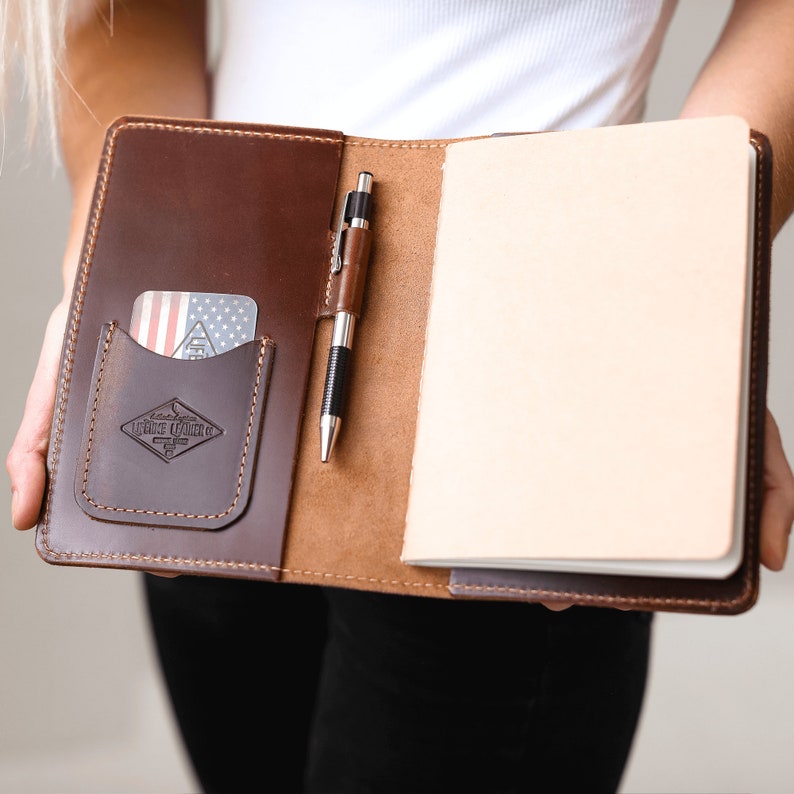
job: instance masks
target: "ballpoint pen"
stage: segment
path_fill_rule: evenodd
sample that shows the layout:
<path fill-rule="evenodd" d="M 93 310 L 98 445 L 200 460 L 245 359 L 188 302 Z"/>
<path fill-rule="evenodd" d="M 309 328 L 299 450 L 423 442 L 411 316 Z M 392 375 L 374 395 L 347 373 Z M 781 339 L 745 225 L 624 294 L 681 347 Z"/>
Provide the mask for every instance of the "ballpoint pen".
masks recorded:
<path fill-rule="evenodd" d="M 332 274 L 342 275 L 342 287 L 340 291 L 340 305 L 335 315 L 320 417 L 321 457 L 322 462 L 328 461 L 339 433 L 354 331 L 361 298 L 369 248 L 369 224 L 371 212 L 372 173 L 362 171 L 358 176 L 356 190 L 347 192 L 340 215 L 332 259 Z M 350 262 L 347 254 L 350 250 L 357 261 Z M 352 281 L 352 289 L 345 289 L 345 284 Z M 364 236 L 350 240 L 348 238 L 356 234 Z M 345 299 L 350 293 L 352 300 Z M 349 227 L 343 229 L 345 222 Z"/>

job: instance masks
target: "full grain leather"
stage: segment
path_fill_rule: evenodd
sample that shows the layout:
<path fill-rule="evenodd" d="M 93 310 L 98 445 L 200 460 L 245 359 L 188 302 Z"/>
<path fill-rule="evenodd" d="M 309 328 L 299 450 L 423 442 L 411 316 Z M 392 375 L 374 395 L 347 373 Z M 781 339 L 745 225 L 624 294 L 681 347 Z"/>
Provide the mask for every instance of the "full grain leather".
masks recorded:
<path fill-rule="evenodd" d="M 315 328 L 318 284 L 325 278 L 330 228 L 343 136 L 333 132 L 159 119 L 120 119 L 109 131 L 73 295 L 62 360 L 48 465 L 49 481 L 38 533 L 38 549 L 45 559 L 58 563 L 114 565 L 277 579 L 290 496 L 294 461 Z M 80 457 L 97 347 L 105 323 L 116 322 L 122 329 L 128 327 L 133 301 L 144 289 L 248 293 L 259 305 L 256 336 L 273 340 L 275 350 L 258 456 L 246 509 L 226 529 L 210 532 L 158 527 L 161 517 L 146 528 L 130 523 L 109 523 L 87 518 L 74 496 L 75 468 Z M 141 412 L 157 407 L 141 400 Z M 190 406 L 201 412 L 198 396 Z"/>
<path fill-rule="evenodd" d="M 103 521 L 204 530 L 222 528 L 240 517 L 246 509 L 257 460 L 261 423 L 266 403 L 273 344 L 269 340 L 253 341 L 221 355 L 195 361 L 168 358 L 143 348 L 113 324 L 102 328 L 87 409 L 82 445 L 75 474 L 75 494 L 79 505 L 88 515 Z"/>

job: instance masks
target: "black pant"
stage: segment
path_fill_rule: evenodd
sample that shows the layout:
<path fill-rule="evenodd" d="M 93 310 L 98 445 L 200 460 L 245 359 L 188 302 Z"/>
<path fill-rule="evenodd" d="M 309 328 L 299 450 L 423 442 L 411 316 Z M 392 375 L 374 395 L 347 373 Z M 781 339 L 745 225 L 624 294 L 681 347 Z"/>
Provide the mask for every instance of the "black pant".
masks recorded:
<path fill-rule="evenodd" d="M 618 787 L 637 722 L 645 686 L 652 615 L 581 607 L 554 614 L 541 606 L 513 603 L 462 602 L 304 586 L 193 577 L 168 579 L 146 575 L 146 592 L 160 657 L 181 730 L 197 774 L 206 792 L 399 792 L 405 794 L 432 792 L 588 792 L 614 792 Z"/>

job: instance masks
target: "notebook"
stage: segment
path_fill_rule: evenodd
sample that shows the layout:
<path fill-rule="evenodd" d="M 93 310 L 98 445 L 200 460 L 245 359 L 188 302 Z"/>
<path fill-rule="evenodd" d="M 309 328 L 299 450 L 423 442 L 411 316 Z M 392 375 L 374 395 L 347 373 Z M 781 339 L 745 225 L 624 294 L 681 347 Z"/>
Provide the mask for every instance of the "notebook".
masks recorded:
<path fill-rule="evenodd" d="M 753 249 L 755 149 L 748 149 L 749 128 L 741 118 L 723 117 L 689 123 L 678 122 L 465 141 L 447 147 L 402 558 L 410 565 L 520 569 L 675 577 L 726 578 L 740 565 L 743 541 Z"/>

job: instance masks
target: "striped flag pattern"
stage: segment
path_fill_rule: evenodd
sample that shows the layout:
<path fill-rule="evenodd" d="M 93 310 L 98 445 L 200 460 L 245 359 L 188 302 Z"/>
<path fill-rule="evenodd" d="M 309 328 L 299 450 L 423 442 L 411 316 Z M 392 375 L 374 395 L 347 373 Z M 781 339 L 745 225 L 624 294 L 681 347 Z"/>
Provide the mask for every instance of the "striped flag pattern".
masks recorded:
<path fill-rule="evenodd" d="M 141 294 L 134 303 L 129 334 L 141 345 L 159 354 L 180 359 L 200 359 L 220 354 L 253 339 L 255 335 L 257 307 L 252 298 L 242 295 L 215 293 L 164 291 L 148 291 Z"/>

